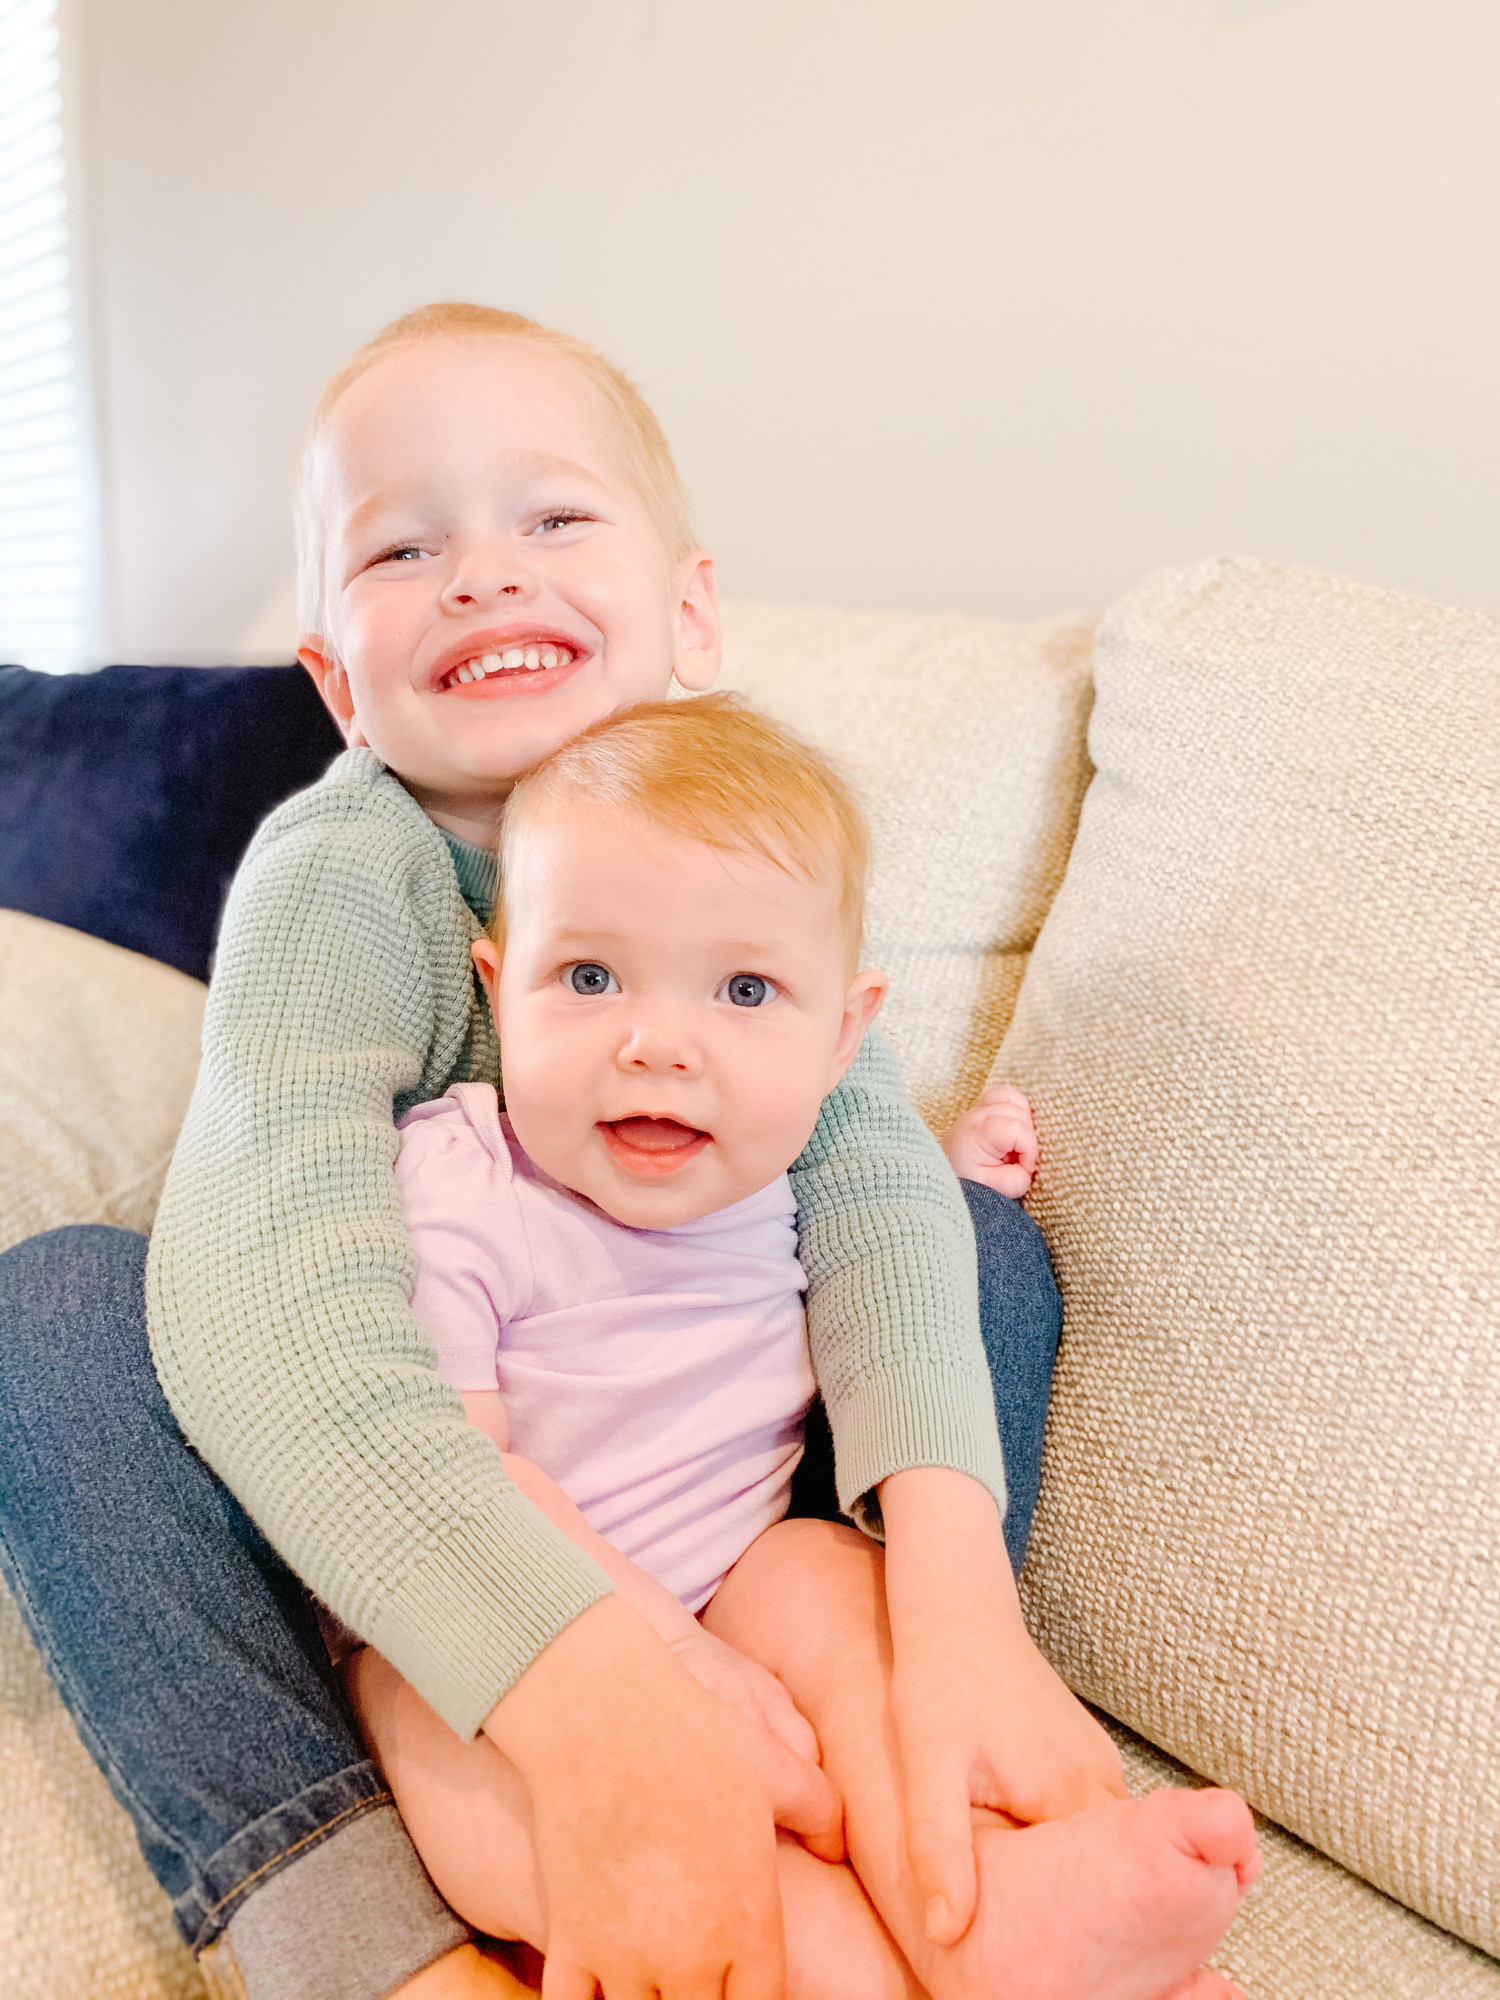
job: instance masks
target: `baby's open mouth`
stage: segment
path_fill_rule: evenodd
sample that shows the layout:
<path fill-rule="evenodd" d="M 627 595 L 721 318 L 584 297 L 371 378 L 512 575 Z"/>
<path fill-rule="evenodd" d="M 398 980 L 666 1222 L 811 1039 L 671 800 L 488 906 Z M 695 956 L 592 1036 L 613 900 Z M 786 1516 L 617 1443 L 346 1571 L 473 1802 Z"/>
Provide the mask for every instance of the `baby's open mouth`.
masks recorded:
<path fill-rule="evenodd" d="M 637 1173 L 665 1173 L 675 1171 L 700 1153 L 711 1141 L 711 1134 L 669 1118 L 634 1116 L 611 1122 L 601 1122 L 598 1127 L 610 1151 L 622 1165 Z"/>
<path fill-rule="evenodd" d="M 450 691 L 500 676 L 525 676 L 572 665 L 576 657 L 575 649 L 553 642 L 539 639 L 479 653 L 452 669 L 438 684 L 441 691 Z"/>

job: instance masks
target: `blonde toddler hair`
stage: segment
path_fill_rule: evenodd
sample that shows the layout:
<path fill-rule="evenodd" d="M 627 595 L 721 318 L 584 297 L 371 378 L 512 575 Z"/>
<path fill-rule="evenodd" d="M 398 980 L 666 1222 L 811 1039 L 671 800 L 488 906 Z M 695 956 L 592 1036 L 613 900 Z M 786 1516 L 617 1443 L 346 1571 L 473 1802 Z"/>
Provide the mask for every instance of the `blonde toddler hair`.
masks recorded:
<path fill-rule="evenodd" d="M 600 720 L 520 777 L 506 802 L 499 839 L 500 889 L 490 935 L 504 952 L 506 859 L 543 806 L 569 798 L 642 817 L 668 831 L 731 853 L 753 853 L 809 880 L 837 882 L 850 972 L 857 968 L 861 945 L 869 842 L 865 817 L 852 791 L 824 755 L 730 693 L 639 704 Z"/>
<path fill-rule="evenodd" d="M 626 472 L 649 512 L 670 558 L 677 562 L 696 547 L 683 486 L 665 436 L 653 411 L 627 376 L 581 340 L 546 327 L 521 315 L 459 301 L 424 305 L 387 325 L 329 380 L 318 403 L 302 458 L 296 504 L 299 619 L 304 631 L 326 636 L 324 572 L 327 526 L 318 476 L 319 448 L 333 410 L 346 391 L 387 351 L 434 338 L 501 338 L 525 341 L 573 364 L 601 395 L 622 448 Z"/>

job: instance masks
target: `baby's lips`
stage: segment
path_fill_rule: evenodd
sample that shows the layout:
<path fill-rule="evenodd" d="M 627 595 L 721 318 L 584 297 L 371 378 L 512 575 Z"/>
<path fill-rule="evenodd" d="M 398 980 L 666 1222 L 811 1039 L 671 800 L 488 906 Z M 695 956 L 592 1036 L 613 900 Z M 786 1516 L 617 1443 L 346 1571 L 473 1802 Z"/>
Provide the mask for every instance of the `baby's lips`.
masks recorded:
<path fill-rule="evenodd" d="M 704 1132 L 670 1118 L 634 1116 L 609 1123 L 607 1128 L 627 1145 L 642 1152 L 664 1154 L 687 1150 L 709 1136 Z"/>

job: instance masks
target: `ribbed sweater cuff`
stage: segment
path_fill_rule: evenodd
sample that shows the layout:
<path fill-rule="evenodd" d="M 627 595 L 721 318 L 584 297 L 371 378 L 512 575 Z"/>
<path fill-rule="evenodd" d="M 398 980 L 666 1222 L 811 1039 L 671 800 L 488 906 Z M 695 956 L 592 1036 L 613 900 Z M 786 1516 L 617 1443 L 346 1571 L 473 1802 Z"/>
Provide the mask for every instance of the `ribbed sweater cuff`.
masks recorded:
<path fill-rule="evenodd" d="M 837 1486 L 840 1507 L 871 1535 L 883 1540 L 883 1527 L 873 1489 L 887 1476 L 918 1466 L 939 1466 L 968 1473 L 991 1490 L 1003 1519 L 1007 1499 L 1003 1460 L 987 1379 L 981 1386 L 965 1371 L 938 1371 L 929 1362 L 908 1371 L 887 1369 L 859 1380 L 829 1413 L 837 1443 Z"/>
<path fill-rule="evenodd" d="M 490 1711 L 559 1632 L 613 1589 L 605 1573 L 518 1493 L 502 1517 L 460 1521 L 426 1560 L 413 1568 L 360 1626 L 364 1635 L 465 1742 L 475 1737 Z"/>

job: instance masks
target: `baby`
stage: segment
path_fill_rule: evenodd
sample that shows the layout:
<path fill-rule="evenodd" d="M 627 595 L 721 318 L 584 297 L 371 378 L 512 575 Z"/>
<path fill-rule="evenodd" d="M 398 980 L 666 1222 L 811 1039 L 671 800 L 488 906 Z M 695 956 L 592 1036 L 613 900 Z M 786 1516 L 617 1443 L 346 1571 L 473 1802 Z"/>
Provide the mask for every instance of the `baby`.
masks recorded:
<path fill-rule="evenodd" d="M 516 784 L 501 823 L 501 902 L 473 955 L 507 1058 L 504 1112 L 492 1085 L 464 1082 L 404 1117 L 396 1177 L 419 1266 L 412 1300 L 473 1423 L 499 1446 L 512 1479 L 610 1575 L 621 1599 L 696 1679 L 809 1766 L 821 1762 L 845 1804 L 848 1862 L 833 1836 L 778 1846 L 790 1994 L 854 1999 L 993 1994 L 1052 2000 L 1220 2000 L 1234 1989 L 1197 1965 L 1225 1928 L 1258 1864 L 1248 1811 L 1228 1792 L 1164 1791 L 1137 1803 L 1107 1796 L 1111 1754 L 1099 1736 L 1097 1801 L 1048 1824 L 1018 1828 L 1015 1799 L 980 1768 L 974 1828 L 978 1911 L 955 1941 L 915 1887 L 895 1737 L 924 1730 L 892 1685 L 890 1626 L 913 1628 L 941 1602 L 953 1567 L 970 1578 L 966 1626 L 984 1654 L 979 1690 L 960 1641 L 945 1694 L 960 1708 L 977 1698 L 980 1762 L 1006 1753 L 981 1711 L 1008 1704 L 1007 1728 L 1083 1741 L 1093 1727 L 1032 1648 L 1021 1625 L 992 1495 L 963 1471 L 917 1466 L 880 1482 L 888 1554 L 847 1525 L 783 1519 L 813 1383 L 788 1172 L 882 1003 L 886 975 L 859 966 L 866 841 L 858 807 L 822 758 L 727 696 L 638 706 L 590 728 Z M 366 1648 L 347 1668 L 353 1703 L 428 1869 L 453 1906 L 483 1930 L 548 1950 L 549 1927 L 526 1783 L 492 1742 L 463 1745 L 380 1655 Z"/>

